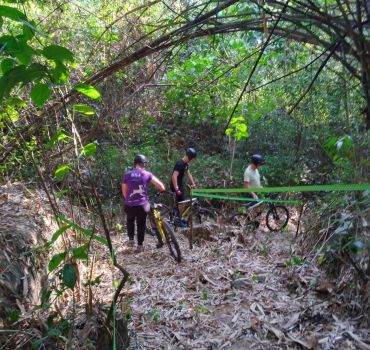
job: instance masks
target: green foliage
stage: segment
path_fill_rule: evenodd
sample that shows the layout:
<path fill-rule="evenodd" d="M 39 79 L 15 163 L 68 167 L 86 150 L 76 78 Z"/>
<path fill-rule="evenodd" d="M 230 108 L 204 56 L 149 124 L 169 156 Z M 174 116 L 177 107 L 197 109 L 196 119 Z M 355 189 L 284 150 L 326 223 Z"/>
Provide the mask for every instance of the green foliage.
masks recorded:
<path fill-rule="evenodd" d="M 47 245 L 49 245 L 53 243 L 65 232 L 72 226 L 70 225 L 66 225 L 62 226 L 55 232 L 50 240 L 50 241 L 47 242 Z"/>
<path fill-rule="evenodd" d="M 208 312 L 204 305 L 200 303 L 198 304 L 194 307 L 194 310 L 197 317 L 200 314 L 206 314 Z"/>
<path fill-rule="evenodd" d="M 72 251 L 72 258 L 75 260 L 87 260 L 88 258 L 88 251 L 90 247 L 90 243 L 86 243 L 81 246 L 77 248 L 73 248 Z"/>
<path fill-rule="evenodd" d="M 284 262 L 284 264 L 286 267 L 299 266 L 303 265 L 305 262 L 305 260 L 301 258 L 294 256 L 292 256 L 292 257 Z"/>
<path fill-rule="evenodd" d="M 57 168 L 55 172 L 55 178 L 59 181 L 63 179 L 71 170 L 71 167 L 68 165 L 62 165 Z"/>
<path fill-rule="evenodd" d="M 241 116 L 236 118 L 237 117 L 232 118 L 230 122 L 230 126 L 225 132 L 226 136 L 231 135 L 238 141 L 239 141 L 243 138 L 248 138 L 249 134 L 247 130 L 248 128 L 246 124 L 244 123 L 245 119 L 245 118 Z"/>
<path fill-rule="evenodd" d="M 67 254 L 67 252 L 62 252 L 64 253 L 60 253 L 53 256 L 48 265 L 48 268 L 50 272 L 54 271 L 64 260 Z"/>
<path fill-rule="evenodd" d="M 75 85 L 75 89 L 82 94 L 90 98 L 95 100 L 99 100 L 101 99 L 101 95 L 99 91 L 92 86 L 87 84 L 81 83 L 79 83 Z"/>
<path fill-rule="evenodd" d="M 20 21 L 26 19 L 26 17 L 23 13 L 12 7 L 1 5 L 0 6 L 0 17 L 6 17 L 12 20 L 16 21 Z"/>
<path fill-rule="evenodd" d="M 84 228 L 77 224 L 73 222 L 61 215 L 58 215 L 57 218 L 60 222 L 63 222 L 68 224 L 73 228 L 84 235 L 90 239 L 94 239 L 99 242 L 107 246 L 108 245 L 107 240 L 99 236 L 92 231 Z"/>
<path fill-rule="evenodd" d="M 81 153 L 88 157 L 89 156 L 94 156 L 96 152 L 96 144 L 92 143 L 90 143 L 81 148 Z"/>
<path fill-rule="evenodd" d="M 150 309 L 152 310 L 147 311 L 146 315 L 152 319 L 152 320 L 156 322 L 160 320 L 160 316 L 159 312 L 155 309 Z"/>
<path fill-rule="evenodd" d="M 43 56 L 47 58 L 56 62 L 63 62 L 67 61 L 72 62 L 74 61 L 74 56 L 72 52 L 64 47 L 57 45 L 50 45 L 45 47 L 44 47 L 41 52 L 42 52 Z"/>
<path fill-rule="evenodd" d="M 347 135 L 340 137 L 331 137 L 324 143 L 324 148 L 330 157 L 333 161 L 339 163 L 348 161 L 354 157 L 354 145 L 351 137 Z"/>
<path fill-rule="evenodd" d="M 37 83 L 32 89 L 30 93 L 30 95 L 34 103 L 40 108 L 42 107 L 51 95 L 52 91 L 47 84 L 45 84 Z"/>
<path fill-rule="evenodd" d="M 327 194 L 323 207 L 319 209 L 324 213 L 320 219 L 321 224 L 318 228 L 321 235 L 326 232 L 331 238 L 320 247 L 320 254 L 317 260 L 318 264 L 328 272 L 331 276 L 338 277 L 341 271 L 346 271 L 352 267 L 358 273 L 365 273 L 366 265 L 370 258 L 370 242 L 366 232 L 370 199 L 370 194 L 368 190 L 362 193 L 344 194 L 340 195 L 336 194 Z M 316 232 L 310 233 L 315 237 Z M 354 278 L 356 275 L 351 274 Z"/>
<path fill-rule="evenodd" d="M 75 269 L 73 265 L 68 263 L 64 265 L 62 271 L 63 281 L 66 286 L 71 289 L 73 289 L 77 281 L 77 275 Z"/>
<path fill-rule="evenodd" d="M 94 109 L 89 106 L 85 104 L 76 104 L 73 106 L 73 110 L 76 112 L 87 115 L 94 115 L 96 113 Z"/>

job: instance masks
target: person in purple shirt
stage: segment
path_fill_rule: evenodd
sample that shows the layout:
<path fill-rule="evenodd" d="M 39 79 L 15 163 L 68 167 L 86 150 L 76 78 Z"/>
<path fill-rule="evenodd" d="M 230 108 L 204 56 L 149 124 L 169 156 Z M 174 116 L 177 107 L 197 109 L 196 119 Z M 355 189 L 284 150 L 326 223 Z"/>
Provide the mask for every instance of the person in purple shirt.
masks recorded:
<path fill-rule="evenodd" d="M 129 246 L 134 246 L 135 222 L 137 229 L 137 239 L 138 243 L 136 253 L 140 253 L 144 251 L 144 247 L 143 244 L 144 240 L 147 214 L 150 208 L 149 197 L 147 191 L 147 186 L 150 182 L 161 192 L 165 191 L 165 187 L 163 183 L 151 173 L 145 170 L 145 169 L 148 164 L 147 158 L 143 155 L 140 154 L 135 156 L 134 161 L 134 168 L 124 174 L 122 182 L 122 193 L 125 199 L 125 211 L 127 215 L 127 229 L 129 240 Z"/>

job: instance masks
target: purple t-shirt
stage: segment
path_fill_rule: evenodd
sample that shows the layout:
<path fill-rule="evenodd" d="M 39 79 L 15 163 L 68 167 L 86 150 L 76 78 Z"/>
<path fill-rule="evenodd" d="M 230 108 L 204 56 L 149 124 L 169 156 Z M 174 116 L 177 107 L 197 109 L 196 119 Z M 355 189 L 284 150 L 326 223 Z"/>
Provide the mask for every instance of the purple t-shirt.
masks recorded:
<path fill-rule="evenodd" d="M 129 206 L 138 206 L 143 205 L 149 202 L 149 198 L 147 192 L 147 184 L 151 181 L 153 176 L 151 172 L 141 169 L 136 168 L 124 174 L 122 182 L 126 184 L 128 189 L 127 196 L 125 200 L 125 204 Z"/>

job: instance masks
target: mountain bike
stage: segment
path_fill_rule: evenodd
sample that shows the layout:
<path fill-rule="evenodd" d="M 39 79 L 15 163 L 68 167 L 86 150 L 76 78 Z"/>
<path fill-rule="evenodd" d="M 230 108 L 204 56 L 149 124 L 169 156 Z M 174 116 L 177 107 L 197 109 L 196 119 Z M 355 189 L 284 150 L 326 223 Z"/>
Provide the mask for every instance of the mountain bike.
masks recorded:
<path fill-rule="evenodd" d="M 178 227 L 182 227 L 183 222 L 188 226 L 190 226 L 190 212 L 193 216 L 193 220 L 198 224 L 201 224 L 205 222 L 213 223 L 217 223 L 218 216 L 217 212 L 211 209 L 205 208 L 202 206 L 198 198 L 188 199 L 178 203 L 176 201 L 176 193 L 166 191 L 167 194 L 171 195 L 173 204 L 170 206 L 163 204 L 160 205 L 158 209 L 163 217 L 168 218 L 169 222 L 173 225 L 175 229 Z M 180 215 L 177 204 L 185 204 L 186 206 L 184 212 Z"/>
<path fill-rule="evenodd" d="M 179 263 L 181 262 L 181 253 L 180 248 L 173 229 L 169 223 L 162 215 L 160 209 L 162 205 L 150 202 L 150 210 L 148 216 L 146 230 L 149 234 L 157 237 L 159 246 L 158 247 L 166 243 L 170 251 L 171 256 Z"/>
<path fill-rule="evenodd" d="M 254 203 L 256 202 L 249 202 L 244 204 L 235 212 L 230 216 L 229 221 L 236 226 L 247 228 L 255 229 L 259 227 L 259 223 L 258 218 L 265 209 L 267 205 L 268 208 L 265 220 L 267 226 L 269 230 L 275 232 L 285 228 L 287 226 L 290 216 L 288 209 L 283 205 L 276 205 L 272 203 L 261 202 Z M 257 215 L 254 212 L 256 208 L 260 207 L 261 205 L 262 207 Z"/>

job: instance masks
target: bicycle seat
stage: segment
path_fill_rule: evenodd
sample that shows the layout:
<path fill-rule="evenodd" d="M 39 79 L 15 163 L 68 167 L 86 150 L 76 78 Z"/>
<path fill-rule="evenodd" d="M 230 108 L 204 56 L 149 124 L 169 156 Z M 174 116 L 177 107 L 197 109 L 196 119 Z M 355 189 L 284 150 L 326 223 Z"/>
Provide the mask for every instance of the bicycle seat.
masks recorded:
<path fill-rule="evenodd" d="M 198 201 L 198 198 L 192 198 L 191 200 L 189 199 L 182 201 L 178 202 L 178 204 L 190 204 L 188 203 L 192 202 L 194 203 Z"/>

